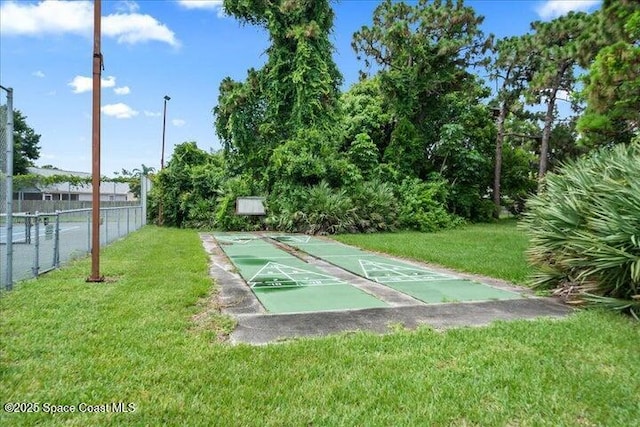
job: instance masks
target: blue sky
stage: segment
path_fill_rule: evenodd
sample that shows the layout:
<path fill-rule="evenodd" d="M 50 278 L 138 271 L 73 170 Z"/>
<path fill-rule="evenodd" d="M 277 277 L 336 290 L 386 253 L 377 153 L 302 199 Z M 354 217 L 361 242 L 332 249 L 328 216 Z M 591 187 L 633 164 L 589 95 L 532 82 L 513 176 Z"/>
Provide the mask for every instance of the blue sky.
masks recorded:
<path fill-rule="evenodd" d="M 159 169 L 161 153 L 163 97 L 168 94 L 165 159 L 169 159 L 175 145 L 185 141 L 197 141 L 199 148 L 218 150 L 220 146 L 214 131 L 212 109 L 217 101 L 219 83 L 226 76 L 243 81 L 247 68 L 263 66 L 268 39 L 265 32 L 255 27 L 240 25 L 235 19 L 223 16 L 218 0 L 102 0 L 102 51 L 104 58 L 102 97 L 101 169 L 103 175 L 112 176 L 116 170 L 140 168 L 141 164 Z M 14 88 L 14 106 L 26 115 L 28 124 L 41 134 L 41 155 L 36 164 L 40 166 L 48 164 L 70 171 L 91 171 L 91 97 L 93 1 L 52 1 L 0 0 L 0 85 Z M 466 0 L 484 19 L 483 31 L 501 37 L 524 34 L 533 20 L 548 20 L 572 10 L 593 11 L 600 6 L 600 0 Z M 358 79 L 358 70 L 365 65 L 358 62 L 350 44 L 353 33 L 363 25 L 369 25 L 377 0 L 342 0 L 333 4 L 336 16 L 333 37 L 335 49 L 334 59 L 343 74 L 345 90 Z"/>

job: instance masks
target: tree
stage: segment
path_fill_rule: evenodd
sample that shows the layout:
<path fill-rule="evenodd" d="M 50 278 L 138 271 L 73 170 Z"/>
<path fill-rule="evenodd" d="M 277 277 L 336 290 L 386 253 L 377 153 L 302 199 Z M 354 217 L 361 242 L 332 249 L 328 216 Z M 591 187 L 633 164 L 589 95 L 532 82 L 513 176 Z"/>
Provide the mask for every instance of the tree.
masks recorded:
<path fill-rule="evenodd" d="M 541 182 L 548 168 L 549 142 L 552 128 L 555 117 L 556 102 L 560 91 L 572 93 L 575 82 L 574 69 L 580 60 L 579 53 L 584 47 L 580 44 L 589 42 L 588 35 L 593 23 L 591 16 L 581 12 L 572 12 L 549 22 L 537 21 L 531 24 L 534 33 L 532 39 L 531 54 L 539 57 L 539 64 L 532 76 L 528 92 L 530 103 L 546 103 L 546 108 L 540 150 L 540 157 L 538 177 Z"/>
<path fill-rule="evenodd" d="M 35 130 L 28 125 L 26 121 L 27 117 L 23 115 L 20 110 L 14 110 L 13 120 L 14 132 L 13 138 L 14 148 L 13 175 L 24 175 L 28 174 L 28 167 L 34 166 L 34 161 L 38 159 L 40 155 L 40 148 L 39 144 L 41 135 L 35 133 Z M 0 126 L 2 126 L 2 133 L 5 133 L 6 113 L 6 105 L 0 106 Z"/>
<path fill-rule="evenodd" d="M 597 34 L 606 44 L 598 52 L 584 80 L 585 84 L 583 95 L 587 102 L 587 109 L 578 122 L 578 128 L 586 137 L 586 142 L 590 145 L 607 145 L 629 142 L 640 128 L 640 3 L 629 0 L 611 1 L 607 0 L 598 15 L 598 29 Z"/>
<path fill-rule="evenodd" d="M 454 4 L 452 0 L 431 2 L 420 0 L 413 6 L 404 3 L 385 0 L 375 9 L 372 27 L 364 26 L 354 34 L 352 45 L 368 69 L 373 63 L 377 65 L 381 91 L 390 111 L 398 121 L 402 118 L 408 119 L 416 128 L 419 134 L 431 142 L 438 140 L 439 127 L 450 118 L 442 116 L 439 110 L 443 95 L 454 92 L 475 91 L 476 79 L 468 72 L 468 68 L 483 61 L 482 53 L 490 46 L 490 40 L 483 35 L 479 28 L 483 18 L 476 15 L 472 8 L 464 6 L 462 0 Z"/>
<path fill-rule="evenodd" d="M 378 77 L 364 79 L 352 85 L 347 92 L 343 93 L 340 98 L 340 108 L 342 112 L 342 124 L 344 136 L 342 148 L 346 149 L 355 141 L 357 136 L 361 134 L 366 134 L 376 146 L 379 153 L 383 153 L 389 144 L 393 127 L 393 118 L 385 101 L 380 88 L 380 81 Z"/>
<path fill-rule="evenodd" d="M 172 156 L 164 169 L 154 176 L 154 185 L 151 191 L 152 206 L 151 210 L 156 216 L 161 205 L 164 225 L 181 227 L 206 223 L 211 227 L 216 205 L 216 199 L 221 193 L 220 188 L 223 182 L 223 172 L 222 161 L 219 155 L 211 154 L 198 148 L 196 142 L 184 142 L 176 146 Z"/>
<path fill-rule="evenodd" d="M 228 78 L 221 83 L 219 103 L 215 110 L 217 131 L 224 143 L 228 157 L 237 157 L 241 165 L 256 177 L 264 174 L 264 165 L 268 164 L 275 149 L 284 142 L 298 137 L 301 130 L 316 128 L 323 134 L 333 131 L 338 118 L 338 89 L 342 78 L 332 58 L 332 46 L 329 39 L 329 33 L 333 24 L 333 12 L 327 0 L 283 0 L 266 2 L 262 0 L 224 0 L 225 12 L 244 23 L 261 26 L 269 33 L 271 44 L 266 51 L 268 58 L 264 67 L 259 70 L 249 70 L 248 77 L 244 83 L 235 82 Z"/>
<path fill-rule="evenodd" d="M 505 122 L 512 108 L 521 106 L 516 104 L 525 89 L 527 82 L 531 79 L 532 73 L 535 68 L 535 56 L 530 56 L 531 38 L 530 34 L 519 37 L 512 37 L 499 40 L 495 46 L 496 56 L 489 68 L 492 78 L 503 80 L 497 95 L 499 106 L 497 110 L 497 132 L 495 148 L 493 194 L 494 209 L 493 218 L 499 218 L 501 207 L 501 191 L 502 153 L 505 136 Z"/>
<path fill-rule="evenodd" d="M 486 64 L 484 53 L 491 44 L 491 37 L 485 37 L 480 28 L 483 19 L 461 1 L 433 1 L 421 0 L 414 4 L 385 0 L 374 10 L 373 25 L 363 27 L 354 34 L 352 45 L 367 69 L 375 64 L 382 99 L 380 103 L 390 116 L 388 143 L 378 145 L 385 165 L 391 170 L 397 170 L 399 177 L 411 176 L 423 180 L 443 180 L 449 187 L 447 205 L 452 212 L 473 220 L 485 220 L 487 212 L 485 200 L 490 177 L 491 142 L 495 137 L 495 127 L 488 109 L 481 102 L 490 92 L 469 70 L 472 66 Z"/>

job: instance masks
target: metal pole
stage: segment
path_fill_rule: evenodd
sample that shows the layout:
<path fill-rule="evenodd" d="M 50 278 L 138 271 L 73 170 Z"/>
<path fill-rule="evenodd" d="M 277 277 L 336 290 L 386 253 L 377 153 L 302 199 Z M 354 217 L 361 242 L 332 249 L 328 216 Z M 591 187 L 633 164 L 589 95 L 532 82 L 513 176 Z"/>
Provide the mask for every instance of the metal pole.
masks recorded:
<path fill-rule="evenodd" d="M 165 137 L 166 123 L 166 111 L 167 101 L 171 99 L 169 96 L 165 95 L 164 98 L 163 121 L 162 145 L 161 160 L 161 171 L 163 170 L 164 166 Z M 163 204 L 162 197 L 160 197 L 158 209 L 158 225 L 163 225 Z"/>
<path fill-rule="evenodd" d="M 34 251 L 34 261 L 32 269 L 33 276 L 36 277 L 38 276 L 40 268 L 39 263 L 40 241 L 39 234 L 39 226 L 40 218 L 39 213 L 37 210 L 34 217 L 35 223 L 35 233 L 34 240 L 35 238 Z"/>
<path fill-rule="evenodd" d="M 164 163 L 165 141 L 166 119 L 167 102 L 171 99 L 169 96 L 165 95 L 164 98 L 163 120 L 163 125 L 162 142 L 161 163 L 161 171 L 164 167 Z"/>
<path fill-rule="evenodd" d="M 103 58 L 101 52 L 101 0 L 94 0 L 94 35 L 93 58 L 93 106 L 92 129 L 92 226 L 92 243 L 91 247 L 92 263 L 91 275 L 86 282 L 100 282 L 104 281 L 104 277 L 100 275 L 100 243 L 99 239 L 100 221 L 100 133 L 101 77 L 101 73 L 103 65 Z"/>
<path fill-rule="evenodd" d="M 5 225 L 6 243 L 6 268 L 5 272 L 6 276 L 5 281 L 7 290 L 11 290 L 13 282 L 12 264 L 13 256 L 13 144 L 14 123 L 13 108 L 13 89 L 0 86 L 0 88 L 7 92 L 7 103 L 6 126 L 7 139 L 6 158 L 6 221 Z"/>
<path fill-rule="evenodd" d="M 145 175 L 141 175 L 141 192 L 140 190 L 141 196 L 140 194 L 141 202 L 141 206 L 143 218 L 146 218 L 147 205 L 147 178 Z"/>
<path fill-rule="evenodd" d="M 54 244 L 54 250 L 53 267 L 57 269 L 60 265 L 60 211 L 56 211 L 55 213 L 56 221 L 55 219 Z"/>

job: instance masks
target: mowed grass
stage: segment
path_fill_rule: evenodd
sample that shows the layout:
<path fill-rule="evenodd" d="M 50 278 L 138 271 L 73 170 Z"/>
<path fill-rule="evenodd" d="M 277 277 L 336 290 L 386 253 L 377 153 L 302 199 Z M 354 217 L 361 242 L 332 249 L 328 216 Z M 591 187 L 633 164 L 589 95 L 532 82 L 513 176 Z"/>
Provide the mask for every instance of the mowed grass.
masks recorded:
<path fill-rule="evenodd" d="M 515 220 L 510 219 L 488 224 L 474 224 L 455 229 L 432 233 L 408 232 L 340 235 L 335 238 L 344 243 L 359 246 L 363 248 L 432 263 L 471 273 L 480 274 L 509 281 L 518 284 L 524 284 L 528 276 L 532 271 L 526 260 L 524 252 L 529 242 L 523 231 L 519 230 Z"/>
<path fill-rule="evenodd" d="M 83 281 L 91 269 L 86 259 L 35 280 L 19 284 L 14 291 L 0 296 L 0 401 L 40 403 L 41 413 L 8 414 L 0 409 L 0 426 L 36 425 L 209 426 L 402 426 L 408 425 L 555 426 L 627 426 L 640 425 L 640 327 L 625 317 L 597 312 L 580 312 L 564 320 L 500 322 L 484 328 L 462 328 L 440 333 L 426 328 L 380 336 L 364 333 L 351 333 L 319 339 L 306 339 L 259 347 L 221 343 L 216 338 L 230 323 L 220 315 L 202 315 L 212 308 L 205 297 L 213 288 L 207 273 L 207 259 L 195 231 L 164 229 L 148 226 L 103 251 L 101 272 L 118 280 L 114 283 L 88 284 Z M 112 402 L 135 403 L 134 413 L 68 413 L 53 415 L 42 412 L 43 405 L 100 405 Z"/>

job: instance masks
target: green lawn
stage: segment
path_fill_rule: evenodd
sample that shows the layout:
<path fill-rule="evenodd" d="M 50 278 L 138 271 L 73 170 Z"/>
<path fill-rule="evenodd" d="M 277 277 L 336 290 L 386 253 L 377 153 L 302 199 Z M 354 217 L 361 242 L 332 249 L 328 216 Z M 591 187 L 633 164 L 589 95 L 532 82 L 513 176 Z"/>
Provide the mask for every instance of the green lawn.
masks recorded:
<path fill-rule="evenodd" d="M 517 228 L 516 220 L 503 220 L 498 223 L 488 224 L 474 224 L 456 229 L 432 233 L 407 232 L 342 235 L 335 237 L 340 241 L 367 249 L 433 263 L 463 271 L 502 279 L 522 285 L 532 271 L 526 261 L 524 252 L 528 244 L 525 234 Z"/>
<path fill-rule="evenodd" d="M 15 290 L 0 297 L 0 401 L 39 403 L 39 414 L 8 414 L 0 409 L 0 426 L 36 425 L 213 426 L 398 426 L 403 425 L 559 426 L 625 426 L 640 425 L 640 326 L 624 317 L 596 312 L 580 312 L 565 320 L 499 322 L 489 327 L 457 329 L 442 333 L 425 328 L 414 332 L 402 331 L 384 336 L 356 333 L 256 347 L 219 343 L 216 338 L 230 323 L 218 315 L 202 315 L 213 308 L 202 298 L 211 291 L 205 254 L 195 231 L 147 227 L 103 250 L 102 271 L 117 281 L 103 284 L 88 284 L 83 281 L 91 269 L 87 259 L 40 278 L 17 285 Z M 43 414 L 44 405 L 102 405 L 112 402 L 134 403 L 135 412 Z"/>

